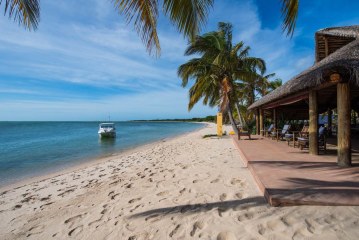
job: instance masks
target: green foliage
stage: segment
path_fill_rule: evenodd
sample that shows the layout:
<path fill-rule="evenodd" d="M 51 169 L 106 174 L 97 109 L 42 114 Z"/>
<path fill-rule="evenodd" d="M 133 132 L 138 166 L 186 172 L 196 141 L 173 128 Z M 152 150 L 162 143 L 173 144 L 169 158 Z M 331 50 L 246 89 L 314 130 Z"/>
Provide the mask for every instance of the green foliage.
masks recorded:
<path fill-rule="evenodd" d="M 32 30 L 36 30 L 40 19 L 40 5 L 39 0 L 4 0 L 5 4 L 5 12 L 4 14 L 8 13 L 10 19 L 11 18 L 12 18 L 20 24 L 18 25 L 22 25 L 27 29 Z M 3 0 L 0 0 L 0 6 L 3 2 Z"/>
<path fill-rule="evenodd" d="M 214 0 L 165 0 L 161 1 L 155 0 L 112 0 L 116 9 L 120 14 L 124 15 L 126 20 L 128 23 L 133 22 L 135 28 L 148 50 L 150 54 L 154 51 L 156 56 L 159 56 L 160 52 L 160 43 L 157 31 L 157 22 L 159 15 L 159 10 L 162 10 L 163 14 L 169 18 L 173 25 L 175 25 L 179 32 L 190 39 L 193 40 L 206 22 L 210 8 L 212 8 Z M 162 7 L 158 6 L 162 3 Z"/>
<path fill-rule="evenodd" d="M 164 0 L 160 1 L 156 0 L 112 0 L 115 8 L 121 15 L 123 15 L 128 23 L 133 22 L 134 27 L 140 36 L 150 54 L 154 51 L 157 57 L 160 53 L 160 43 L 157 31 L 157 22 L 159 15 L 159 9 L 163 10 L 163 14 L 169 18 L 173 25 L 175 25 L 179 32 L 194 42 L 195 37 L 206 23 L 209 12 L 213 5 L 215 0 Z M 9 12 L 9 18 L 12 18 L 27 29 L 36 29 L 40 19 L 40 0 L 0 0 L 0 5 L 5 1 L 5 15 Z M 281 0 L 282 4 L 283 30 L 288 35 L 292 36 L 295 28 L 299 5 L 299 0 Z M 222 28 L 225 35 L 230 36 L 230 38 L 225 39 L 228 43 L 232 41 L 230 33 L 232 29 L 223 24 Z M 158 6 L 162 3 L 162 7 Z"/>
<path fill-rule="evenodd" d="M 212 107 L 218 106 L 221 112 L 225 112 L 230 108 L 234 90 L 240 79 L 252 79 L 257 77 L 256 69 L 265 72 L 265 63 L 261 58 L 248 57 L 249 47 L 244 46 L 244 42 L 240 42 L 234 45 L 232 43 L 232 25 L 229 23 L 223 23 L 219 22 L 217 31 L 210 32 L 196 37 L 195 41 L 190 43 L 185 52 L 186 56 L 195 54 L 200 56 L 190 60 L 186 63 L 178 67 L 178 74 L 182 81 L 182 86 L 186 87 L 191 79 L 195 82 L 189 90 L 189 99 L 188 109 L 191 110 L 195 104 L 202 99 L 204 105 L 208 105 Z"/>

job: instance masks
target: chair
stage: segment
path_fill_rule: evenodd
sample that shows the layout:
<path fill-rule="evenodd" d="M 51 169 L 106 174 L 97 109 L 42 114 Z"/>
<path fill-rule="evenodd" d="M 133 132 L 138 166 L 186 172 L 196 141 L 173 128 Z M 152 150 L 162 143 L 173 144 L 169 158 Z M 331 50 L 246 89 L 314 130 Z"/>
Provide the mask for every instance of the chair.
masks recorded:
<path fill-rule="evenodd" d="M 238 128 L 237 126 L 238 134 L 238 140 L 242 139 L 241 138 L 241 136 L 247 136 L 251 141 L 251 136 L 250 131 L 243 131 L 241 127 Z"/>
<path fill-rule="evenodd" d="M 319 128 L 318 135 L 318 144 L 319 150 L 322 149 L 326 154 L 326 141 L 325 130 L 326 130 L 324 126 L 322 126 Z M 308 148 L 309 146 L 309 136 L 305 137 L 298 137 L 298 143 L 301 150 L 303 150 L 303 148 Z"/>
<path fill-rule="evenodd" d="M 285 135 L 290 129 L 291 125 L 287 124 L 283 126 L 283 129 L 279 129 L 275 131 L 272 131 L 271 134 L 272 139 L 277 139 L 277 142 L 280 138 L 282 140 Z"/>
<path fill-rule="evenodd" d="M 274 124 L 272 124 L 268 127 L 267 131 L 266 129 L 260 131 L 264 133 L 262 134 L 267 137 L 270 132 L 271 134 L 272 130 L 273 132 Z"/>
<path fill-rule="evenodd" d="M 308 137 L 309 131 L 309 127 L 308 125 L 304 125 L 301 131 L 291 131 L 291 133 L 289 133 L 285 134 L 285 137 L 284 137 L 288 144 L 289 147 L 290 142 L 293 141 L 293 147 L 295 147 L 296 139 L 297 137 L 306 138 Z"/>

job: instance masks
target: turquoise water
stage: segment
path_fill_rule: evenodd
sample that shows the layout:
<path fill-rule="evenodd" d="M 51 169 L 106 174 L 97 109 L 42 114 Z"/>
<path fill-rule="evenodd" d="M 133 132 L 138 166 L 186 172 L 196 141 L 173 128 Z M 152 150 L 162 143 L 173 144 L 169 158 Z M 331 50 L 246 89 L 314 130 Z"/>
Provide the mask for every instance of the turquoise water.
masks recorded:
<path fill-rule="evenodd" d="M 0 122 L 0 185 L 5 185 L 17 181 L 47 173 L 85 162 L 97 157 L 105 156 L 131 148 L 188 132 L 202 127 L 202 124 L 178 122 L 116 122 L 117 138 L 101 140 L 97 134 L 99 122 Z"/>

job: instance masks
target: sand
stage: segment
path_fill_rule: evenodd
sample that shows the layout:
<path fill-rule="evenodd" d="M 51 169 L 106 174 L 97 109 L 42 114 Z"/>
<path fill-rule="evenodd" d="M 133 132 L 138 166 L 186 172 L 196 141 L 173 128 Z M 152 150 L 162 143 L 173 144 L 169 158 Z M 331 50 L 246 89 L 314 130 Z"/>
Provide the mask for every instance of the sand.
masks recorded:
<path fill-rule="evenodd" d="M 210 124 L 206 128 L 175 138 L 142 147 L 107 158 L 87 166 L 56 175 L 44 176 L 42 180 L 30 180 L 26 183 L 16 186 L 2 188 L 0 192 L 0 239 L 122 239 L 126 240 L 145 239 L 214 239 L 221 240 L 244 239 L 359 239 L 359 207 L 302 206 L 290 207 L 270 207 L 265 201 L 248 170 L 241 161 L 238 151 L 228 135 L 220 139 L 215 137 L 203 139 L 202 135 L 215 133 L 215 126 Z"/>

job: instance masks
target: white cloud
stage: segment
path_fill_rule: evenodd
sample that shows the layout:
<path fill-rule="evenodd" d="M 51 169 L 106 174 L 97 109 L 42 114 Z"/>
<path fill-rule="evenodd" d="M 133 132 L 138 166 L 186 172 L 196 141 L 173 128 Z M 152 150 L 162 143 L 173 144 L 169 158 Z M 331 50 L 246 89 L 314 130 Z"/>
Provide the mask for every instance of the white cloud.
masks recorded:
<path fill-rule="evenodd" d="M 189 116 L 187 112 L 187 90 L 177 87 L 181 84 L 176 73 L 178 66 L 186 61 L 188 57 L 183 56 L 187 41 L 173 29 L 168 29 L 168 24 L 160 27 L 159 32 L 162 49 L 161 59 L 156 59 L 149 56 L 143 44 L 131 25 L 126 25 L 121 17 L 114 11 L 111 1 L 91 0 L 87 1 L 42 1 L 42 19 L 38 32 L 27 32 L 6 18 L 0 18 L 0 83 L 3 93 L 12 94 L 38 94 L 44 97 L 52 94 L 58 96 L 52 88 L 50 92 L 40 87 L 29 90 L 14 87 L 6 77 L 36 79 L 38 83 L 61 82 L 101 88 L 115 87 L 133 93 L 121 95 L 112 93 L 111 98 L 106 94 L 95 101 L 90 101 L 79 93 L 69 93 L 63 95 L 63 100 L 52 101 L 53 99 L 37 101 L 14 100 L 2 102 L 0 120 L 53 120 L 57 118 L 63 120 L 95 120 L 111 111 L 118 120 L 141 118 L 201 116 L 217 112 L 199 104 Z M 294 51 L 296 36 L 292 39 L 284 37 L 279 26 L 274 29 L 263 28 L 255 3 L 249 0 L 236 4 L 229 1 L 217 1 L 204 32 L 216 30 L 217 21 L 232 22 L 234 26 L 234 42 L 243 41 L 252 48 L 251 55 L 265 59 L 269 73 L 276 72 L 278 76 L 286 80 L 312 64 L 313 49 L 302 49 L 300 53 Z M 74 100 L 70 101 L 71 94 Z"/>
<path fill-rule="evenodd" d="M 116 96 L 104 98 L 98 101 L 75 99 L 70 99 L 58 101 L 10 100 L 12 101 L 2 101 L 0 108 L 1 113 L 0 117 L 1 121 L 14 120 L 14 109 L 17 109 L 17 118 L 23 118 L 28 120 L 101 120 L 105 118 L 110 114 L 113 120 L 153 119 L 164 118 L 186 118 L 210 115 L 215 115 L 216 109 L 205 108 L 197 106 L 190 112 L 187 111 L 187 93 L 185 89 L 178 88 L 174 90 L 162 92 L 152 92 L 140 94 L 136 94 L 129 96 Z"/>

